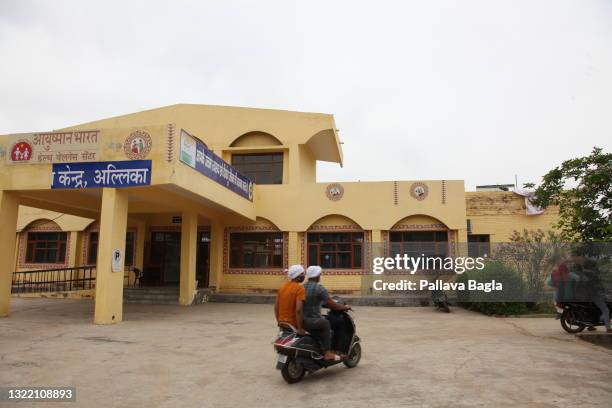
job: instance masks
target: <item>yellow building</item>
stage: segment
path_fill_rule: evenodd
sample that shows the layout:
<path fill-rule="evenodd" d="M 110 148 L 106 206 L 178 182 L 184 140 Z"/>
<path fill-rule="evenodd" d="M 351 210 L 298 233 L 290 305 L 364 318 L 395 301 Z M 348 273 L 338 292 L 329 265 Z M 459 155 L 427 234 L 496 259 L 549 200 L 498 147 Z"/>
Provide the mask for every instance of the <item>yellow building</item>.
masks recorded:
<path fill-rule="evenodd" d="M 217 106 L 182 104 L 86 123 L 52 132 L 0 136 L 0 315 L 8 315 L 11 290 L 47 283 L 51 291 L 63 290 L 96 296 L 95 323 L 110 323 L 122 320 L 123 287 L 127 285 L 148 286 L 177 285 L 180 304 L 191 305 L 200 287 L 228 293 L 273 292 L 285 279 L 284 268 L 295 263 L 323 265 L 326 286 L 335 292 L 359 294 L 372 256 L 395 245 L 408 251 L 422 251 L 413 244 L 427 242 L 427 250 L 453 254 L 470 241 L 469 251 L 486 252 L 489 242 L 505 242 L 515 229 L 549 229 L 557 214 L 549 209 L 543 215 L 527 215 L 523 198 L 511 192 L 465 192 L 463 180 L 420 180 L 377 182 L 316 183 L 316 161 L 342 163 L 343 155 L 333 115 Z M 20 273 L 44 270 L 48 273 Z"/>

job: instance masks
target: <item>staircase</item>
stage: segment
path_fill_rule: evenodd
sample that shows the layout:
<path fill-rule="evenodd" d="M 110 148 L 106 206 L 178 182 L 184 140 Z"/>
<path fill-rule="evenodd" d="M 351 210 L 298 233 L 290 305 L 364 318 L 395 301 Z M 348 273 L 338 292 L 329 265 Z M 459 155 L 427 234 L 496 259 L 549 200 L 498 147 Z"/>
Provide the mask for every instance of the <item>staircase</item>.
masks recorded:
<path fill-rule="evenodd" d="M 124 288 L 123 299 L 124 303 L 143 304 L 170 304 L 177 305 L 179 297 L 179 286 L 162 286 L 160 287 Z M 202 289 L 198 289 L 194 297 L 192 304 L 199 304 L 209 301 L 209 297 L 214 293 L 214 288 L 204 288 Z"/>
<path fill-rule="evenodd" d="M 178 304 L 179 292 L 179 288 L 174 286 L 167 287 L 153 287 L 131 288 L 124 288 L 123 293 L 123 299 L 124 303 L 149 304 Z"/>

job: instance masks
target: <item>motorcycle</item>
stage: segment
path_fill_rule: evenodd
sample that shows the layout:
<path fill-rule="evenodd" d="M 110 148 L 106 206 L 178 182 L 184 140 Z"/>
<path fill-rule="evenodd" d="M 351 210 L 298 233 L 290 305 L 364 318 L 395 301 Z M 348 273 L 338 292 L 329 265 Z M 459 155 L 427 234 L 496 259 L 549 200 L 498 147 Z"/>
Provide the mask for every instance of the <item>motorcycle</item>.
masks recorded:
<path fill-rule="evenodd" d="M 297 383 L 302 380 L 306 373 L 310 374 L 322 368 L 327 368 L 342 362 L 348 368 L 353 368 L 357 366 L 361 358 L 361 350 L 360 339 L 357 335 L 354 319 L 347 311 L 340 311 L 330 310 L 324 317 L 329 320 L 332 328 L 332 349 L 347 355 L 346 359 L 330 361 L 324 360 L 323 353 L 318 340 L 309 333 L 303 336 L 299 336 L 295 327 L 287 323 L 279 322 L 280 333 L 274 343 L 274 348 L 277 354 L 276 368 L 281 371 L 282 378 L 289 384 Z"/>
<path fill-rule="evenodd" d="M 604 324 L 601 318 L 601 311 L 594 303 L 588 302 L 564 302 L 557 304 L 557 309 L 559 313 L 558 318 L 563 329 L 567 332 L 573 334 L 581 332 L 586 328 L 593 331 L 595 326 L 603 326 Z M 607 304 L 612 318 L 612 302 L 607 302 Z"/>

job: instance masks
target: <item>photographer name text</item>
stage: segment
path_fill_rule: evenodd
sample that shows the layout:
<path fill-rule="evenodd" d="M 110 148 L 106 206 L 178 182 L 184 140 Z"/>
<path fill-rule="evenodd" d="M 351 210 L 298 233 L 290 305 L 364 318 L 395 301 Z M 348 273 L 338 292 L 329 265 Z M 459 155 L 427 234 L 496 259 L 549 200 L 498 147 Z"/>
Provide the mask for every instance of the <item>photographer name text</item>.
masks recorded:
<path fill-rule="evenodd" d="M 373 289 L 377 291 L 421 291 L 425 290 L 436 291 L 465 291 L 466 289 L 470 291 L 479 291 L 489 293 L 495 291 L 503 291 L 503 284 L 494 280 L 487 282 L 481 282 L 474 280 L 468 280 L 467 285 L 462 282 L 445 282 L 441 280 L 430 281 L 425 279 L 417 281 L 402 280 L 395 282 L 385 282 L 382 280 L 375 280 L 373 283 Z"/>

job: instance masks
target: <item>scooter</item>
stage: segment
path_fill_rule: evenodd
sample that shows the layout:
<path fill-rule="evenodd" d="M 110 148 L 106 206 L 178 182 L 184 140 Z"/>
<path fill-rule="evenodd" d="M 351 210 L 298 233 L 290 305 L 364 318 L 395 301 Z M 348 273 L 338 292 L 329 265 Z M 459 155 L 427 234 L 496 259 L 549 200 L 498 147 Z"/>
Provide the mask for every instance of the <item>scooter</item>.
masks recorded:
<path fill-rule="evenodd" d="M 317 339 L 308 333 L 303 336 L 299 336 L 295 327 L 285 322 L 279 322 L 280 333 L 274 343 L 274 348 L 277 354 L 276 368 L 281 371 L 283 379 L 290 384 L 296 383 L 302 380 L 306 373 L 310 374 L 322 368 L 328 368 L 341 362 L 348 368 L 355 368 L 360 361 L 362 352 L 359 338 L 356 333 L 356 327 L 353 317 L 346 311 L 339 311 L 331 310 L 324 317 L 329 320 L 332 328 L 332 349 L 346 354 L 347 358 L 337 361 L 324 361 L 323 353 Z"/>
<path fill-rule="evenodd" d="M 601 318 L 601 311 L 594 303 L 588 302 L 565 302 L 556 304 L 559 314 L 558 318 L 563 329 L 567 332 L 573 334 L 581 332 L 586 328 L 593 331 L 595 326 L 603 326 L 604 324 Z M 610 309 L 610 314 L 612 318 L 612 302 L 607 301 L 608 308 Z"/>

